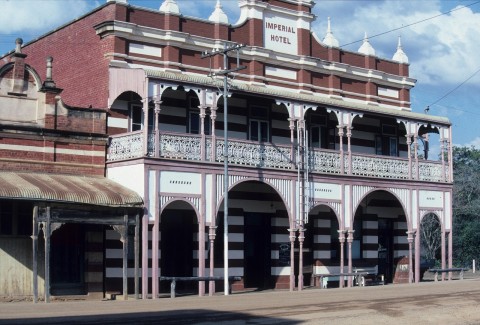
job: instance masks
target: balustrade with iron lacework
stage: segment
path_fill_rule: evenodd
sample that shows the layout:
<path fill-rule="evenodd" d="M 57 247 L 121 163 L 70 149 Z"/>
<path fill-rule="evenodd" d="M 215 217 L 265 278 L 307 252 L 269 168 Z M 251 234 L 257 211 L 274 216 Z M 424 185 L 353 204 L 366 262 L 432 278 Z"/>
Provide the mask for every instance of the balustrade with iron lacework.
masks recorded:
<path fill-rule="evenodd" d="M 292 159 L 291 145 L 278 145 L 230 139 L 228 148 L 229 164 L 236 166 L 289 170 L 295 170 L 295 163 Z M 224 139 L 216 139 L 214 149 L 212 151 L 213 144 L 212 137 L 208 136 L 203 143 L 201 136 L 185 134 L 161 133 L 160 138 L 159 158 L 181 160 L 213 162 L 222 163 L 224 158 L 223 153 Z M 351 160 L 351 169 L 349 165 L 348 153 L 343 155 L 344 174 L 348 174 L 350 170 L 352 176 L 405 180 L 409 180 L 409 159 L 359 154 L 353 153 Z M 144 157 L 143 132 L 133 132 L 112 137 L 109 149 L 108 162 Z M 309 152 L 311 172 L 326 174 L 341 174 L 341 155 L 339 151 L 315 149 Z M 449 182 L 448 168 L 444 168 L 441 162 L 423 161 L 418 163 L 418 179 L 417 178 L 417 164 L 412 162 L 411 179 L 431 182 Z M 147 146 L 147 156 L 153 157 L 156 149 L 153 135 L 149 135 Z"/>

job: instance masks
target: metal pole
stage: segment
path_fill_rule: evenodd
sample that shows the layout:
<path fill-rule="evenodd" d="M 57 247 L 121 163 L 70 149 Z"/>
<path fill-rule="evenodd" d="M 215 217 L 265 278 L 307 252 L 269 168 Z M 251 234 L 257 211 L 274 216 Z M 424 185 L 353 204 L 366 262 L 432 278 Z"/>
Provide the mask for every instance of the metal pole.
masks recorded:
<path fill-rule="evenodd" d="M 225 42 L 223 50 L 215 50 L 211 53 L 205 52 L 202 54 L 202 58 L 211 57 L 218 54 L 222 54 L 224 62 L 224 70 L 211 75 L 224 75 L 224 89 L 223 93 L 224 101 L 224 174 L 224 294 L 229 295 L 228 266 L 228 188 L 229 184 L 228 177 L 228 107 L 227 99 L 228 95 L 228 74 L 232 72 L 241 70 L 247 67 L 239 65 L 238 50 L 245 45 L 234 45 L 230 47 Z M 233 50 L 237 51 L 237 67 L 230 70 L 228 68 L 228 60 L 227 53 Z"/>
<path fill-rule="evenodd" d="M 224 90 L 223 94 L 224 98 L 224 294 L 229 296 L 229 278 L 228 280 L 229 273 L 228 269 L 229 265 L 228 260 L 228 247 L 229 249 L 228 240 L 228 184 L 229 186 L 228 177 L 228 117 L 227 119 L 228 111 L 228 106 L 227 101 L 228 93 L 227 86 L 228 88 L 227 79 L 228 77 L 226 73 L 224 76 Z M 224 64 L 224 69 L 227 70 L 228 69 L 227 54 L 225 53 L 223 54 Z"/>

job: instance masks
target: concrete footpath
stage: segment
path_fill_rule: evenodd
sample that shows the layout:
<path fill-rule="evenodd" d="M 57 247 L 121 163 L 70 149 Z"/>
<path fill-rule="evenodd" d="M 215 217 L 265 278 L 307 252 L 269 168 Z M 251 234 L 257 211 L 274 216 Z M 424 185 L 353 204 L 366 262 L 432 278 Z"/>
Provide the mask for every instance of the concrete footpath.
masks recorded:
<path fill-rule="evenodd" d="M 184 297 L 120 301 L 72 301 L 34 304 L 30 302 L 8 302 L 0 303 L 0 324 L 236 324 L 401 324 L 480 324 L 480 279 L 468 279 L 442 282 L 427 282 L 414 285 L 392 285 L 335 289 L 307 289 L 301 292 L 273 291 L 242 293 L 235 293 L 229 296 L 218 295 L 211 297 L 188 296 Z"/>

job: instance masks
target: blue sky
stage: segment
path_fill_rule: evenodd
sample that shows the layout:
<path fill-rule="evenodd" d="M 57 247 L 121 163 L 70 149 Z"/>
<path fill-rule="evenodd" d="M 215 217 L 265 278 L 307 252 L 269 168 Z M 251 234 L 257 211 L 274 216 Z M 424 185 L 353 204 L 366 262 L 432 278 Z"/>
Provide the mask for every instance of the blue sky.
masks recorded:
<path fill-rule="evenodd" d="M 327 18 L 331 17 L 332 30 L 342 48 L 357 52 L 366 31 L 378 57 L 391 59 L 396 49 L 398 37 L 401 36 L 403 49 L 409 58 L 410 66 L 410 76 L 417 80 L 417 86 L 411 91 L 412 111 L 423 112 L 426 107 L 430 106 L 429 114 L 447 116 L 453 124 L 453 141 L 455 145 L 475 146 L 480 149 L 480 68 L 480 1 L 436 0 L 317 0 L 313 12 L 317 17 L 311 29 L 322 40 L 327 29 Z M 27 42 L 75 18 L 104 3 L 104 0 L 0 0 L 0 55 L 14 49 L 14 42 L 17 37 L 22 37 Z M 176 0 L 182 14 L 207 19 L 215 6 L 216 0 Z M 238 0 L 221 0 L 222 5 L 229 18 L 230 24 L 235 24 L 239 17 Z M 128 0 L 129 4 L 154 9 L 158 9 L 164 0 Z M 438 146 L 433 138 L 432 149 Z"/>

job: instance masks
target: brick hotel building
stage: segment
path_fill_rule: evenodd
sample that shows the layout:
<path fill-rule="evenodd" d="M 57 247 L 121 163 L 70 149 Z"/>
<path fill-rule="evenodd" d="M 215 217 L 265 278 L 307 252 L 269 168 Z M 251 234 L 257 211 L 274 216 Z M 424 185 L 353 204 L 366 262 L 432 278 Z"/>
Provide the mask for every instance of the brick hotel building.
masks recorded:
<path fill-rule="evenodd" d="M 392 58 L 379 58 L 366 36 L 358 51 L 342 50 L 330 27 L 322 37 L 312 32 L 312 0 L 239 0 L 240 18 L 231 24 L 218 1 L 208 20 L 182 15 L 175 0 L 159 1 L 159 10 L 141 8 L 120 0 L 109 1 L 81 17 L 27 43 L 1 58 L 0 73 L 0 108 L 11 112 L 1 121 L 2 127 L 29 114 L 28 120 L 39 128 L 35 144 L 24 136 L 9 141 L 2 134 L 1 162 L 17 174 L 27 169 L 35 183 L 35 174 L 94 174 L 104 182 L 111 182 L 135 198 L 121 204 L 76 201 L 77 211 L 74 226 L 63 225 L 52 232 L 49 264 L 52 271 L 45 288 L 59 293 L 104 293 L 125 288 L 140 290 L 143 297 L 156 297 L 169 288 L 159 276 L 214 276 L 224 274 L 224 185 L 228 183 L 228 274 L 242 279 L 233 282 L 233 291 L 270 288 L 295 290 L 315 283 L 314 274 L 334 274 L 373 269 L 386 283 L 419 282 L 421 278 L 420 225 L 423 217 L 433 215 L 441 221 L 442 267 L 452 266 L 452 171 L 451 124 L 447 118 L 412 112 L 410 93 L 416 82 L 409 74 L 408 58 L 397 40 L 392 40 Z M 35 199 L 25 192 L 22 199 L 32 203 L 20 218 L 21 207 L 4 210 L 4 204 L 17 204 L 19 198 L 7 191 L 1 195 L 0 252 L 18 239 L 25 247 L 1 256 L 31 276 L 31 236 L 38 233 L 37 227 L 16 233 L 3 229 L 7 224 L 31 223 L 32 212 L 39 208 L 45 217 L 50 203 L 42 201 L 38 208 Z M 70 166 L 70 170 L 37 168 L 27 161 L 40 158 L 33 151 L 17 155 L 15 146 L 50 146 L 50 166 L 59 163 Z M 68 120 L 78 118 L 79 123 L 66 123 L 58 133 L 68 134 L 69 152 L 44 137 L 43 128 L 60 126 L 60 113 Z M 218 283 L 184 283 L 180 289 L 195 290 L 201 295 L 220 289 Z M 429 134 L 437 133 L 441 152 L 439 160 L 427 159 Z M 29 92 L 11 89 L 16 80 L 24 80 L 31 70 Z M 228 130 L 228 181 L 224 179 L 224 130 Z M 235 51 L 229 52 L 224 66 L 223 48 L 239 44 L 238 61 Z M 228 75 L 228 98 L 224 98 L 223 70 L 232 70 Z M 19 57 L 24 66 L 23 75 L 15 77 Z M 51 114 L 33 114 L 46 103 Z M 24 160 L 25 167 L 13 168 L 14 159 Z M 71 187 L 60 186 L 58 195 L 70 193 Z M 42 82 L 55 80 L 54 88 L 42 87 Z M 32 285 L 25 283 L 23 293 L 32 294 Z M 225 102 L 228 108 L 228 126 L 224 124 Z M 101 193 L 113 188 L 97 185 Z M 334 278 L 340 286 L 353 284 Z M 0 265 L 1 278 L 9 272 Z M 50 223 L 42 219 L 42 231 Z M 1 287 L 4 295 L 14 290 Z M 72 157 L 63 156 L 64 152 L 77 153 Z M 47 241 L 38 236 L 40 247 Z M 213 51 L 220 55 L 205 56 Z"/>

